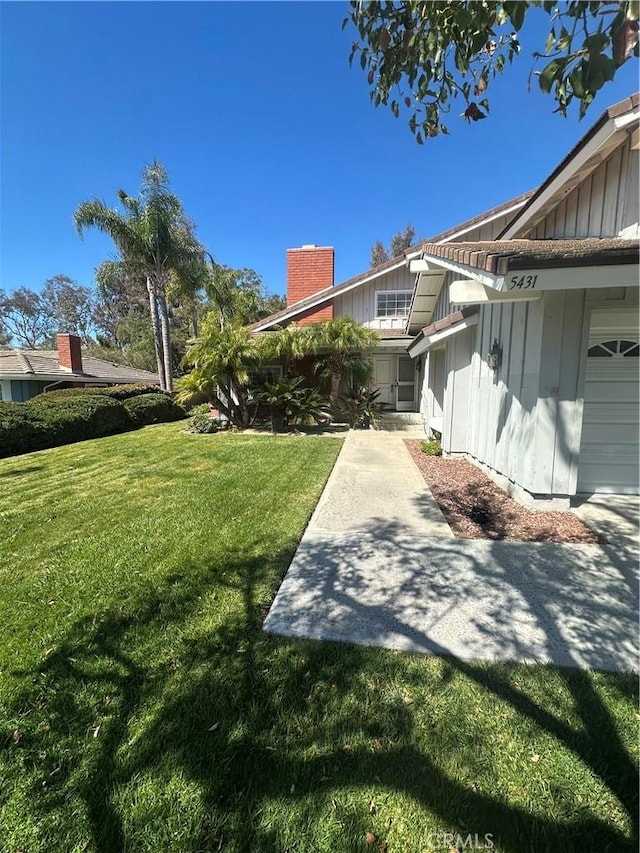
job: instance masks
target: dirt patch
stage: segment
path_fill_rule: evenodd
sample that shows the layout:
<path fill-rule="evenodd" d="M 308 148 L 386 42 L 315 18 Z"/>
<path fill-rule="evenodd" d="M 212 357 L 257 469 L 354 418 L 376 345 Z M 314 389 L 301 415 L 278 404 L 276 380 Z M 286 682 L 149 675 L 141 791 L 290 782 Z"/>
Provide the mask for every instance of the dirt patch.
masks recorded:
<path fill-rule="evenodd" d="M 473 464 L 465 460 L 428 456 L 420 450 L 420 440 L 406 440 L 405 443 L 414 461 L 424 477 L 431 491 L 454 534 L 460 538 L 570 543 L 601 543 L 602 539 L 579 520 L 573 513 L 556 511 L 540 511 L 527 508 L 511 498 L 485 474 Z"/>

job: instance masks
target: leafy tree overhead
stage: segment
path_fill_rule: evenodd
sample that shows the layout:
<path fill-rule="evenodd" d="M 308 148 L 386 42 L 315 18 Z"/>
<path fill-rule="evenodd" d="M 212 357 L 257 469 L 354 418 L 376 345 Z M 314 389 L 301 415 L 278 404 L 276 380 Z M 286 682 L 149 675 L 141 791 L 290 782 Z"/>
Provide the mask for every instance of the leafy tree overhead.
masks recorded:
<path fill-rule="evenodd" d="M 521 33 L 526 19 L 535 7 L 549 16 L 549 30 L 545 44 L 533 52 L 533 72 L 543 93 L 552 93 L 559 113 L 564 116 L 573 101 L 578 102 L 581 119 L 601 88 L 630 57 L 639 57 L 638 24 L 640 5 L 636 0 L 598 2 L 579 0 L 559 3 L 555 0 L 518 0 L 499 2 L 492 0 L 453 0 L 438 2 L 352 0 L 343 28 L 350 23 L 357 29 L 358 40 L 353 43 L 349 61 L 356 59 L 367 76 L 372 104 L 388 106 L 396 118 L 406 109 L 410 128 L 420 145 L 426 138 L 449 132 L 444 120 L 458 97 L 464 106 L 461 115 L 469 122 L 486 118 L 489 111 L 488 91 L 491 81 L 521 53 Z"/>

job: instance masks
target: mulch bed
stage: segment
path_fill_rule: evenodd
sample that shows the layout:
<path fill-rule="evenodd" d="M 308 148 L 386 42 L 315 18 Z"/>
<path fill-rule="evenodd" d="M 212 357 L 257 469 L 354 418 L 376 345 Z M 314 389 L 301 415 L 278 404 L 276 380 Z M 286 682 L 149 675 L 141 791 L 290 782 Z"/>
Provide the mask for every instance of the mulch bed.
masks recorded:
<path fill-rule="evenodd" d="M 440 457 L 428 456 L 422 452 L 420 440 L 406 440 L 405 443 L 415 463 L 423 475 L 453 533 L 460 538 L 567 543 L 582 543 L 597 544 L 603 541 L 571 512 L 543 511 L 526 508 L 510 497 L 474 464 L 462 459 L 444 459 Z"/>

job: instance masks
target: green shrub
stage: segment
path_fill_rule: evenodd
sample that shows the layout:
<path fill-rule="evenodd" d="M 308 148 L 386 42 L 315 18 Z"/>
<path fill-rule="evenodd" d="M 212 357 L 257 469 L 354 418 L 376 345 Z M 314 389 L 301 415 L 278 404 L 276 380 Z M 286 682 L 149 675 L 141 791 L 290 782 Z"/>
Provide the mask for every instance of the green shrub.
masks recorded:
<path fill-rule="evenodd" d="M 116 400 L 97 394 L 79 394 L 69 396 L 48 398 L 44 396 L 33 398 L 24 404 L 34 416 L 45 424 L 48 431 L 48 440 L 46 446 L 51 447 L 88 439 L 97 438 L 128 430 L 133 426 L 125 407 Z"/>
<path fill-rule="evenodd" d="M 208 415 L 200 412 L 191 417 L 187 427 L 187 431 L 196 434 L 212 434 L 220 431 L 226 428 L 228 422 L 216 418 L 212 418 Z"/>
<path fill-rule="evenodd" d="M 329 408 L 329 398 L 321 394 L 317 388 L 304 387 L 301 377 L 279 379 L 277 383 L 264 383 L 256 395 L 261 404 L 268 409 L 271 422 L 271 428 L 273 432 L 279 432 L 285 427 L 331 421 L 331 414 Z"/>
<path fill-rule="evenodd" d="M 363 388 L 352 390 L 347 395 L 338 399 L 339 414 L 344 417 L 350 428 L 357 429 L 364 429 L 375 428 L 384 405 L 378 401 L 380 390 L 368 390 Z"/>
<path fill-rule="evenodd" d="M 442 456 L 442 450 L 440 441 L 435 439 L 426 441 L 422 441 L 420 445 L 421 449 L 426 455 L 433 456 Z"/>
<path fill-rule="evenodd" d="M 0 402 L 0 457 L 6 457 L 49 447 L 49 429 L 45 421 L 40 418 L 35 410 L 30 409 L 25 403 L 11 402 Z"/>
<path fill-rule="evenodd" d="M 98 395 L 108 397 L 120 401 L 144 394 L 153 393 L 160 393 L 160 389 L 154 385 L 146 383 L 133 383 L 131 384 L 124 384 L 105 387 L 97 387 L 91 386 L 66 388 L 45 392 L 30 399 L 39 400 L 45 399 L 49 400 L 73 397 L 80 395 Z"/>
<path fill-rule="evenodd" d="M 193 416 L 200 415 L 205 415 L 208 417 L 211 411 L 211 407 L 209 403 L 199 403 L 201 404 L 194 405 L 189 408 L 189 415 Z"/>
<path fill-rule="evenodd" d="M 187 416 L 185 410 L 164 393 L 149 393 L 125 399 L 122 404 L 127 412 L 134 426 L 141 426 L 178 420 Z"/>
<path fill-rule="evenodd" d="M 148 383 L 134 383 L 130 384 L 115 385 L 107 388 L 93 389 L 94 393 L 100 393 L 121 401 L 144 395 L 152 394 L 170 396 L 168 392 L 161 391 L 159 386 Z"/>

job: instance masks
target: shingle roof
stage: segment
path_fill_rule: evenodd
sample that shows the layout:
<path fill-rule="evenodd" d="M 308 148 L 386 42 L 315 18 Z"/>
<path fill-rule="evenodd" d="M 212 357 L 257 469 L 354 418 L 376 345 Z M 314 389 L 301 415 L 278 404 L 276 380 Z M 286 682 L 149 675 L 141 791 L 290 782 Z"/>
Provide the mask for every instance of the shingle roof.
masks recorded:
<path fill-rule="evenodd" d="M 501 240 L 470 243 L 465 242 L 442 244 L 431 243 L 423 245 L 424 255 L 448 260 L 500 275 L 512 270 L 536 268 L 571 267 L 638 263 L 640 243 L 637 239 L 624 239 L 614 238 L 604 239 L 595 238 L 591 239 L 531 240 Z"/>
<path fill-rule="evenodd" d="M 529 200 L 537 190 L 531 190 L 494 207 L 470 219 L 464 221 L 456 225 L 429 238 L 425 243 L 435 243 L 440 242 L 459 232 L 471 229 L 473 226 L 481 224 L 484 220 L 499 216 L 502 213 L 519 204 L 523 204 Z M 419 244 L 416 248 L 420 248 Z"/>
<path fill-rule="evenodd" d="M 72 378 L 85 381 L 103 381 L 115 383 L 141 382 L 158 383 L 158 376 L 151 372 L 83 355 L 83 372 L 75 373 L 61 367 L 58 362 L 58 352 L 54 350 L 1 350 L 0 355 L 0 376 L 18 376 L 22 375 L 26 378 L 42 376 L 63 379 Z"/>

